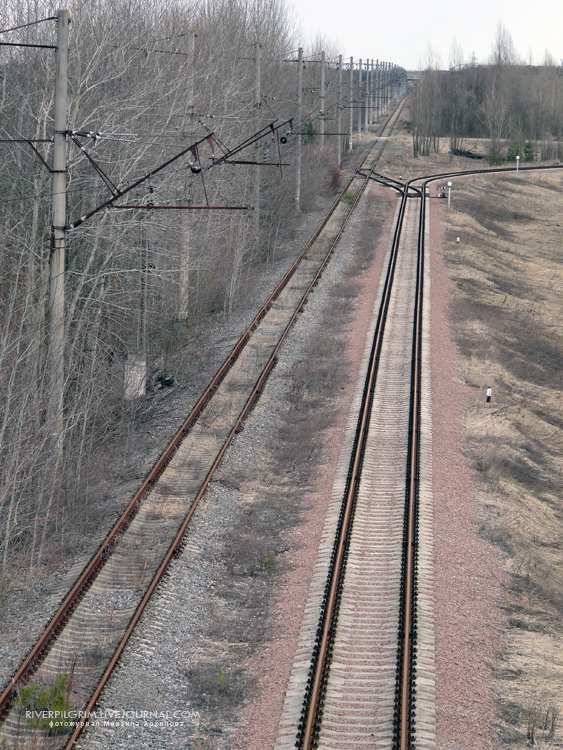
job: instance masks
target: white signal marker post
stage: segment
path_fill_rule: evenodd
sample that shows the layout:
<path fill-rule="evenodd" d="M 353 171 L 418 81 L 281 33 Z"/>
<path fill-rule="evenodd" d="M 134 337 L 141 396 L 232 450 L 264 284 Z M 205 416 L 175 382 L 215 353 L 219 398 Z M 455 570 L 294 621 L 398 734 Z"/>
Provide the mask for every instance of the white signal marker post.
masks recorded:
<path fill-rule="evenodd" d="M 517 174 L 519 172 L 519 168 L 520 156 L 518 155 L 516 155 L 516 170 Z"/>
<path fill-rule="evenodd" d="M 448 209 L 452 208 L 451 207 L 451 198 L 452 182 L 450 181 L 449 180 L 447 184 L 448 192 Z"/>

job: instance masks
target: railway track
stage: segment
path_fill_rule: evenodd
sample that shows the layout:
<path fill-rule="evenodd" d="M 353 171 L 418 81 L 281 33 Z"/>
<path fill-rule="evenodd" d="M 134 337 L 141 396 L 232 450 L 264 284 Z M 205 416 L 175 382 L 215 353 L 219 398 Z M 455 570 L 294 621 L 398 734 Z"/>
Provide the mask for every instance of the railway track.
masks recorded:
<path fill-rule="evenodd" d="M 295 660 L 280 721 L 276 750 L 327 748 L 338 750 L 374 749 L 408 750 L 435 746 L 433 600 L 432 587 L 432 505 L 431 394 L 429 356 L 429 318 L 430 278 L 424 272 L 428 254 L 426 215 L 427 186 L 438 179 L 491 173 L 514 172 L 514 168 L 494 168 L 443 173 L 412 179 L 404 184 L 371 170 L 362 170 L 362 175 L 398 192 L 400 197 L 393 238 L 386 263 L 386 273 L 377 295 L 371 332 L 319 550 Z M 525 171 L 563 168 L 562 166 L 528 167 Z"/>
<path fill-rule="evenodd" d="M 245 331 L 139 489 L 63 600 L 42 634 L 0 694 L 0 743 L 8 747 L 21 746 L 22 741 L 40 741 L 48 748 L 74 747 L 84 728 L 78 723 L 70 735 L 45 737 L 43 732 L 22 720 L 21 706 L 17 703 L 18 690 L 32 679 L 39 685 L 50 684 L 57 675 L 69 676 L 69 698 L 73 707 L 87 716 L 93 711 L 99 698 L 148 603 L 173 558 L 181 551 L 185 534 L 217 466 L 263 389 L 286 337 L 329 261 L 369 180 L 363 175 L 354 175 L 333 205 L 328 215 L 315 232 L 304 252 L 290 268 Z M 362 167 L 369 171 L 375 166 L 385 144 L 384 140 L 375 144 L 363 161 Z M 391 132 L 403 106 L 400 102 L 381 130 L 383 137 Z"/>
<path fill-rule="evenodd" d="M 418 616 L 407 593 L 412 593 L 416 573 L 417 499 L 420 426 L 421 350 L 424 247 L 424 225 L 417 226 L 425 208 L 421 199 L 419 213 L 409 195 L 422 193 L 403 186 L 385 277 L 382 282 L 364 374 L 358 393 L 357 415 L 351 427 L 351 448 L 345 476 L 336 480 L 344 488 L 341 497 L 333 497 L 338 513 L 332 544 L 328 544 L 330 533 L 325 534 L 316 579 L 326 578 L 318 611 L 309 614 L 302 640 L 312 644 L 311 657 L 303 659 L 294 670 L 276 748 L 306 748 L 409 747 L 398 740 L 399 734 L 409 737 L 412 696 L 412 627 L 408 624 Z M 405 670 L 404 683 L 409 689 L 403 691 L 396 664 Z M 302 687 L 300 717 L 296 722 L 299 691 Z M 334 516 L 335 507 L 329 509 L 329 520 Z M 411 549 L 411 558 L 402 552 Z"/>

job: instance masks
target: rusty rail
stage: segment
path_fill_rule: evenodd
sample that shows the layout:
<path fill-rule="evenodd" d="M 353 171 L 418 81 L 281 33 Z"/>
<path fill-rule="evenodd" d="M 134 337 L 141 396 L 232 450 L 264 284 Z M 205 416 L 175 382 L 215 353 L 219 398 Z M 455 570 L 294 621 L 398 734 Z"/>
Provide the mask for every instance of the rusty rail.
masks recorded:
<path fill-rule="evenodd" d="M 256 328 L 290 280 L 327 224 L 356 176 L 353 174 L 332 204 L 327 214 L 318 225 L 301 254 L 290 266 L 234 346 L 143 481 L 141 485 L 87 564 L 50 619 L 40 637 L 22 661 L 0 694 L 0 718 L 6 713 L 13 700 L 19 685 L 23 684 L 32 675 L 41 659 L 91 584 L 134 518 L 143 499 L 156 483 L 181 443 L 192 427 L 235 362 Z M 316 284 L 328 262 L 367 183 L 366 178 L 364 184 L 346 214 L 338 232 L 312 281 L 305 291 L 275 349 L 261 373 L 252 392 L 181 525 L 176 536 L 136 610 L 88 705 L 94 705 L 158 583 L 173 557 L 177 552 L 186 529 L 209 483 L 212 473 L 222 458 L 236 431 L 251 409 L 275 364 L 275 359 L 280 348 L 312 288 Z M 384 124 L 381 133 L 399 114 L 402 106 L 402 101 Z M 66 747 L 72 747 L 80 733 L 72 735 Z M 373 151 L 373 147 L 363 160 L 367 162 Z"/>
<path fill-rule="evenodd" d="M 333 253 L 364 190 L 368 180 L 366 179 L 346 214 L 340 227 L 318 269 L 302 295 L 274 348 L 242 409 L 215 459 L 164 557 L 136 609 L 105 670 L 84 709 L 86 717 L 92 713 L 126 646 L 154 592 L 173 559 L 181 552 L 185 534 L 201 500 L 205 494 L 215 471 L 236 434 L 258 399 L 275 365 L 280 350 L 312 290 L 317 284 Z M 64 746 L 64 750 L 72 750 L 86 727 L 78 723 Z M 354 177 L 347 182 L 347 187 L 335 202 L 328 217 L 323 221 L 321 227 L 316 233 L 315 238 L 326 224 Z M 400 111 L 395 110 L 388 122 Z"/>

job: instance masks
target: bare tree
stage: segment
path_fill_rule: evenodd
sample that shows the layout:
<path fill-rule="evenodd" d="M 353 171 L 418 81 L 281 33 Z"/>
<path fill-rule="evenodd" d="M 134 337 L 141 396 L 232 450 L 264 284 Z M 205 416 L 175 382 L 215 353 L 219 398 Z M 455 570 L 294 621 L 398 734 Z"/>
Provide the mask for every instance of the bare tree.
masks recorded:
<path fill-rule="evenodd" d="M 146 361 L 149 387 L 152 373 L 179 362 L 191 328 L 212 316 L 232 314 L 263 264 L 270 262 L 294 225 L 291 170 L 265 166 L 261 176 L 263 219 L 256 237 L 250 211 L 105 210 L 68 232 L 68 260 L 66 272 L 65 411 L 65 453 L 60 482 L 50 446 L 52 429 L 47 417 L 48 384 L 45 374 L 50 211 L 48 197 L 49 173 L 27 143 L 0 144 L 0 222 L 3 240 L 3 262 L 0 274 L 0 396 L 3 406 L 0 422 L 0 553 L 4 572 L 16 563 L 32 571 L 58 549 L 72 525 L 79 528 L 98 486 L 99 466 L 117 466 L 120 430 L 126 437 L 135 411 L 124 399 L 125 369 L 134 357 Z M 284 0 L 187 0 L 98 0 L 69 0 L 72 19 L 69 65 L 69 124 L 75 135 L 68 139 L 68 213 L 70 223 L 110 198 L 112 186 L 126 186 L 195 141 L 203 139 L 200 150 L 145 182 L 127 197 L 130 204 L 167 206 L 196 204 L 253 205 L 253 166 L 225 164 L 205 170 L 221 152 L 253 134 L 256 125 L 255 70 L 249 59 L 257 42 L 263 46 L 260 123 L 280 122 L 294 114 L 296 69 L 285 61 L 298 44 Z M 0 51 L 0 138 L 48 140 L 53 129 L 53 62 L 47 50 L 3 46 Z M 314 137 L 304 148 L 303 205 L 307 210 L 327 185 L 335 156 L 332 144 L 322 152 Z M 59 5 L 52 0 L 4 0 L 0 5 L 1 28 L 52 15 Z M 294 138 L 289 134 L 282 145 L 275 137 L 262 140 L 259 153 L 264 162 L 293 161 Z M 306 69 L 307 110 L 312 126 L 318 124 L 317 68 L 311 63 Z M 53 28 L 46 23 L 19 30 L 13 38 L 23 42 L 52 44 Z M 327 113 L 332 118 L 335 108 L 335 70 L 329 66 L 327 81 Z M 49 143 L 35 145 L 46 163 L 51 159 Z M 323 40 L 329 59 L 336 52 Z"/>
<path fill-rule="evenodd" d="M 491 162 L 497 163 L 518 154 L 525 159 L 554 159 L 560 157 L 562 150 L 562 132 L 563 80 L 557 66 L 551 65 L 552 59 L 548 54 L 542 66 L 531 67 L 520 63 L 509 32 L 501 23 L 497 29 L 489 64 L 478 65 L 474 59 L 467 65 L 462 63 L 462 53 L 456 43 L 452 46 L 449 71 L 439 71 L 429 65 L 413 96 L 412 111 L 413 148 L 415 155 L 426 155 L 431 151 L 440 136 L 447 135 L 450 140 L 450 150 L 454 153 L 463 150 L 463 137 L 488 138 L 488 155 Z"/>

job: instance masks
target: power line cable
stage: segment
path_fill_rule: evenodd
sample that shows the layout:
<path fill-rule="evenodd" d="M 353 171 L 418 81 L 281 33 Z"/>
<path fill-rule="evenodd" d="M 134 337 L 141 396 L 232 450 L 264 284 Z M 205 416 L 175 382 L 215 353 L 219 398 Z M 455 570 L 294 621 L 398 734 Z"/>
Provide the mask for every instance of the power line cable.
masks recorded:
<path fill-rule="evenodd" d="M 130 40 L 126 42 L 122 45 L 110 45 L 116 48 L 122 49 L 141 42 L 148 43 L 154 43 L 168 41 L 188 36 L 192 31 L 182 33 L 169 35 L 169 36 L 154 38 L 147 38 L 146 34 L 143 34 Z"/>
<path fill-rule="evenodd" d="M 139 47 L 128 44 L 124 46 L 131 50 L 143 52 L 147 55 L 151 53 L 165 54 L 188 57 L 191 57 L 191 52 L 184 51 L 178 50 L 167 50 L 156 48 L 143 47 Z M 108 46 L 115 49 L 121 50 L 125 49 L 123 45 L 113 45 L 108 45 Z"/>
<path fill-rule="evenodd" d="M 7 33 L 21 29 L 26 28 L 45 22 L 50 21 L 57 20 L 57 16 L 51 16 L 53 17 L 48 17 L 30 22 L 20 25 L 6 29 L 0 30 L 0 34 Z"/>
<path fill-rule="evenodd" d="M 33 48 L 50 49 L 56 49 L 56 45 L 55 45 L 24 43 L 0 42 L 0 46 L 15 47 Z"/>

